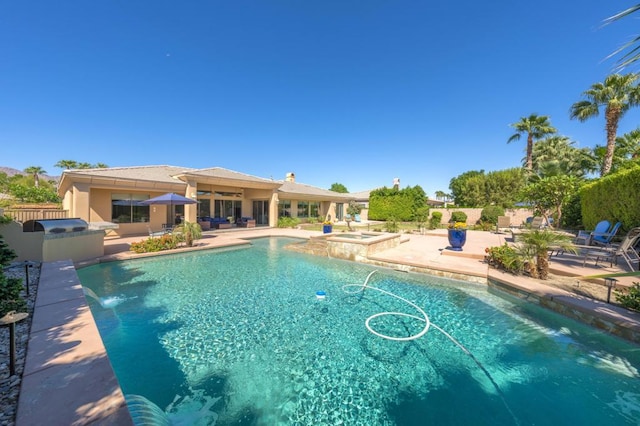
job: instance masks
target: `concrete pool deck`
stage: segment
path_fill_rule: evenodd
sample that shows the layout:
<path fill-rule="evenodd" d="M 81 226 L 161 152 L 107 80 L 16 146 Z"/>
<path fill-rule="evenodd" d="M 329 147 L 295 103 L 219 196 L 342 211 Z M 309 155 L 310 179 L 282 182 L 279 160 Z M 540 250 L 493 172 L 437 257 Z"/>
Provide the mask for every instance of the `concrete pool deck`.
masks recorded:
<path fill-rule="evenodd" d="M 90 425 L 121 425 L 132 424 L 123 395 L 112 369 L 74 268 L 70 261 L 48 263 L 43 265 L 33 318 L 16 420 L 17 425 L 49 424 Z M 439 230 L 425 235 L 408 234 L 398 246 L 372 255 L 365 263 L 404 271 L 421 272 L 484 283 L 634 342 L 640 344 L 640 314 L 612 305 L 586 298 L 523 276 L 515 276 L 491 269 L 483 261 L 485 248 L 504 244 L 508 235 L 469 230 L 464 252 L 454 252 L 447 249 L 446 230 Z M 175 251 L 153 254 L 164 255 L 180 252 L 237 246 L 250 243 L 251 238 L 278 236 L 307 239 L 321 232 L 291 229 L 254 228 L 205 232 L 194 248 L 182 248 Z M 105 256 L 74 266 L 81 267 L 95 263 L 147 257 L 151 254 L 138 255 L 129 251 L 129 244 L 149 237 L 140 236 L 127 238 L 105 237 Z M 558 275 L 581 276 L 623 271 L 618 267 L 595 267 L 592 262 L 584 267 L 574 256 L 552 257 L 551 270 Z M 631 285 L 638 277 L 619 278 L 619 285 Z"/>

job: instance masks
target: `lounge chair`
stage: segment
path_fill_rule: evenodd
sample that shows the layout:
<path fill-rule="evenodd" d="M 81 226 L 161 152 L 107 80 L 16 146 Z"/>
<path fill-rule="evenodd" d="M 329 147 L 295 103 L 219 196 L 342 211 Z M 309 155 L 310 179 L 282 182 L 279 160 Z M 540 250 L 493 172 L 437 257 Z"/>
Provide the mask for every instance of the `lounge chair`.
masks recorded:
<path fill-rule="evenodd" d="M 600 235 L 607 233 L 611 225 L 609 221 L 604 220 L 599 222 L 596 226 L 593 231 L 579 231 L 577 236 L 574 240 L 574 243 L 578 245 L 592 245 L 593 236 L 597 234 Z"/>
<path fill-rule="evenodd" d="M 510 216 L 498 216 L 497 220 L 496 229 L 496 233 L 501 233 L 501 229 L 506 229 L 510 230 L 511 228 L 510 220 L 511 220 Z"/>
<path fill-rule="evenodd" d="M 616 245 L 610 245 L 609 247 L 600 249 L 592 248 L 588 248 L 581 254 L 584 256 L 583 263 L 583 267 L 586 263 L 587 259 L 595 259 L 596 265 L 597 267 L 599 260 L 605 260 L 610 262 L 611 266 L 615 263 L 617 263 L 617 258 L 622 257 L 632 271 L 636 270 L 633 265 L 633 263 L 638 263 L 640 267 L 640 256 L 634 247 L 640 239 L 640 227 L 636 227 L 631 229 L 620 244 Z"/>
<path fill-rule="evenodd" d="M 621 225 L 621 222 L 616 222 L 611 229 L 606 232 L 601 234 L 597 233 L 593 233 L 592 238 L 592 244 L 602 246 L 609 246 L 617 233 Z"/>

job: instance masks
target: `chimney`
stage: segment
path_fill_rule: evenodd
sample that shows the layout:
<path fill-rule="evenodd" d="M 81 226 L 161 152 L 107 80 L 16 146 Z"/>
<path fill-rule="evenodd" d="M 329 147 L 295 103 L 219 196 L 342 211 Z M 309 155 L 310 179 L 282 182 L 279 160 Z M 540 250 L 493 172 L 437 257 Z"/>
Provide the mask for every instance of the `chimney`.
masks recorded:
<path fill-rule="evenodd" d="M 285 181 L 290 182 L 295 182 L 295 174 L 291 172 L 290 172 L 286 174 L 286 176 Z"/>

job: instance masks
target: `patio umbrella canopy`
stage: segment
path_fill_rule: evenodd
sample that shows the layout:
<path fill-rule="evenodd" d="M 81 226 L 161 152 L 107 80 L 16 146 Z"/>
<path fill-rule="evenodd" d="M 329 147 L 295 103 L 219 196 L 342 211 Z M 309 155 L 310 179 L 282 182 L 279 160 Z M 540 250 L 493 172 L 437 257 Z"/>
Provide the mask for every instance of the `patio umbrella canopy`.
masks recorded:
<path fill-rule="evenodd" d="M 173 215 L 173 206 L 177 205 L 194 204 L 198 201 L 173 193 L 166 193 L 166 194 L 143 201 L 140 202 L 140 204 L 149 205 L 165 205 L 169 206 L 168 211 L 168 217 L 167 223 L 170 224 L 173 222 L 174 213 Z"/>

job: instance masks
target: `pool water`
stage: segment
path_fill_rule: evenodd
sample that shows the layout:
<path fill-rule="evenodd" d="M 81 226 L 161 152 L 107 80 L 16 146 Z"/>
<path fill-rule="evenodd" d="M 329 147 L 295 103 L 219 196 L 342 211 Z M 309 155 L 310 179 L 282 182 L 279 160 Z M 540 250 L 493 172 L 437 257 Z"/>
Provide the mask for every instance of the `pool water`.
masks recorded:
<path fill-rule="evenodd" d="M 373 266 L 289 252 L 281 248 L 295 240 L 284 238 L 255 239 L 249 248 L 201 252 L 92 266 L 78 271 L 82 283 L 95 294 L 89 303 L 124 394 L 142 396 L 162 409 L 172 424 L 217 425 L 338 425 L 463 425 L 516 425 L 637 424 L 640 417 L 640 348 L 548 311 L 476 284 L 378 269 L 367 285 L 398 295 L 424 309 L 433 325 L 423 337 L 405 342 L 379 338 L 366 329 L 365 320 L 376 313 L 393 311 L 420 316 L 411 305 L 381 292 L 369 290 L 351 295 L 342 290 L 344 284 L 362 284 Z M 399 337 L 416 335 L 426 323 L 409 316 L 374 317 L 369 324 L 384 335 Z"/>

